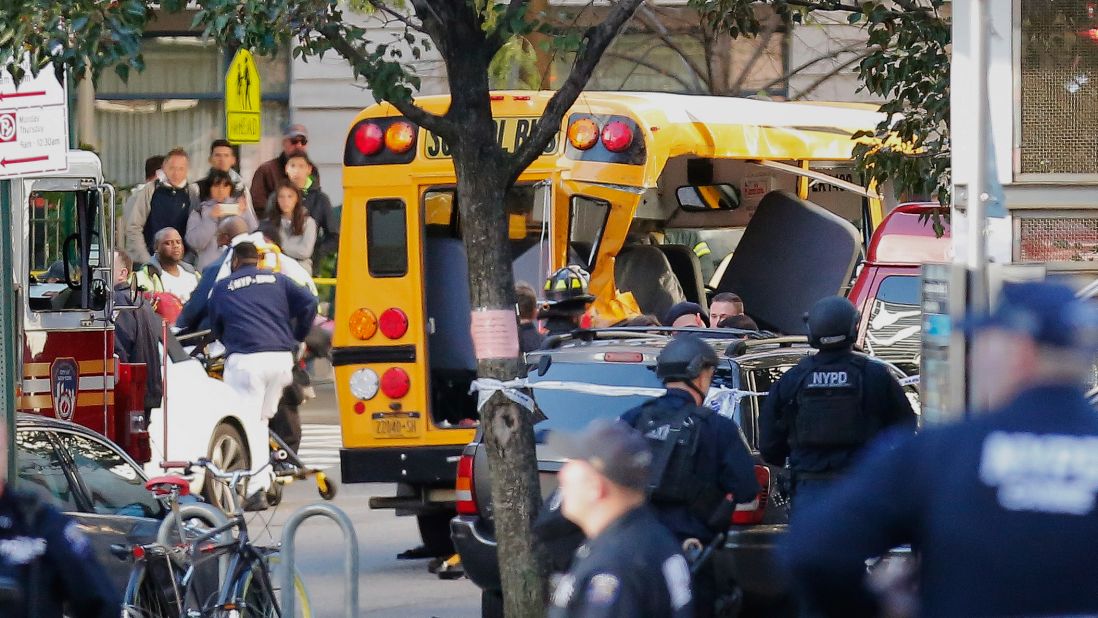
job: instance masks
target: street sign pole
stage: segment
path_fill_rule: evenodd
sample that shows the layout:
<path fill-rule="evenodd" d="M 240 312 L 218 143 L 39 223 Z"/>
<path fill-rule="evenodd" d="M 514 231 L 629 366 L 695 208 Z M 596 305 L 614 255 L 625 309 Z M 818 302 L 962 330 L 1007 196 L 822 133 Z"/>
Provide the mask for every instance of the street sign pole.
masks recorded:
<path fill-rule="evenodd" d="M 16 294 L 14 278 L 14 250 L 10 196 L 10 180 L 0 180 L 0 333 L 4 333 L 0 341 L 0 395 L 3 407 L 3 421 L 7 429 L 6 444 L 7 449 L 6 482 L 13 484 L 15 472 L 15 454 L 14 441 L 15 435 L 16 347 L 20 338 L 15 335 L 15 302 Z"/>
<path fill-rule="evenodd" d="M 988 174 L 995 168 L 983 159 L 990 154 L 990 123 L 988 101 L 989 42 L 989 0 L 975 0 L 971 5 L 971 61 L 976 73 L 971 92 L 976 110 L 975 126 L 976 144 L 972 151 L 971 183 L 968 189 L 966 217 L 967 235 L 966 241 L 967 297 L 966 308 L 969 313 L 983 313 L 989 309 L 988 283 L 987 206 L 991 198 Z M 984 407 L 979 399 L 980 389 L 972 369 L 971 354 L 966 353 L 967 401 L 966 409 L 979 409 Z"/>

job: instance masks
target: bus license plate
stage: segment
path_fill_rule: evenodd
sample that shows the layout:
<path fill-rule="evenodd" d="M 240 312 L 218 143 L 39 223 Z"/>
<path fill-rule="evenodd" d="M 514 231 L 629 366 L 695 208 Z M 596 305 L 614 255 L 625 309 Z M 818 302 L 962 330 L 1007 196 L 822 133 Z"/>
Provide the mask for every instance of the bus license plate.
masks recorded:
<path fill-rule="evenodd" d="M 394 415 L 375 414 L 372 419 L 375 435 L 379 438 L 396 438 L 415 437 L 419 432 L 419 413 L 409 413 L 408 414 Z"/>

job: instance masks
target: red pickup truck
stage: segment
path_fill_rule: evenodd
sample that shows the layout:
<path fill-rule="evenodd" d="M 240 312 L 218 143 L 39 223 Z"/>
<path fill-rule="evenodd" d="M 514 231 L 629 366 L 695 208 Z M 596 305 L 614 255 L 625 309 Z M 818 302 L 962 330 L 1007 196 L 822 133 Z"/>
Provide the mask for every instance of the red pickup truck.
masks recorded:
<path fill-rule="evenodd" d="M 857 345 L 868 354 L 892 362 L 910 376 L 919 372 L 921 322 L 920 291 L 920 268 L 923 263 L 948 262 L 953 260 L 947 209 L 936 203 L 910 203 L 900 205 L 888 214 L 874 233 L 867 251 L 866 258 L 848 296 L 862 314 Z M 935 214 L 942 215 L 945 232 L 940 238 L 936 233 L 929 218 Z"/>

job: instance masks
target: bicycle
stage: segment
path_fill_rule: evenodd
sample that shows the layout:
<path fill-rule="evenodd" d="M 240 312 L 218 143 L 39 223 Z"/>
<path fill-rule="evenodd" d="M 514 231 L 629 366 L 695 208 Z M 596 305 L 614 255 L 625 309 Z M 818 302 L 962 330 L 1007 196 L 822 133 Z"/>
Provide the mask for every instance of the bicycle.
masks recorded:
<path fill-rule="evenodd" d="M 228 482 L 235 512 L 227 519 L 219 511 L 208 505 L 179 505 L 179 498 L 187 494 L 189 485 L 182 476 L 164 476 L 150 479 L 145 486 L 170 507 L 172 512 L 162 522 L 156 543 L 125 548 L 135 562 L 123 601 L 123 617 L 233 618 L 248 617 L 282 617 L 271 567 L 279 562 L 279 548 L 256 546 L 251 543 L 237 487 L 254 473 L 242 470 L 225 472 L 205 458 L 192 462 L 163 462 L 163 469 L 178 469 L 189 475 L 193 467 L 202 468 L 219 482 Z M 309 601 L 299 574 L 294 574 L 294 587 L 303 616 L 312 617 Z M 215 560 L 217 566 L 216 573 L 211 565 Z"/>

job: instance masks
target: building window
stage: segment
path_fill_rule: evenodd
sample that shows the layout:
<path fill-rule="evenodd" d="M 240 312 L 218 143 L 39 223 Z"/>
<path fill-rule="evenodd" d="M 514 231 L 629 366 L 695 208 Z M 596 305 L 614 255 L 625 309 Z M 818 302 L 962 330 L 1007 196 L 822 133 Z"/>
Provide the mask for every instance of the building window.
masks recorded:
<path fill-rule="evenodd" d="M 223 93 L 226 67 L 231 59 L 216 43 L 193 37 L 161 37 L 146 41 L 143 52 L 146 68 L 142 73 L 132 73 L 127 84 L 113 74 L 103 73 L 95 95 L 94 125 L 95 145 L 103 161 L 105 177 L 123 188 L 143 182 L 144 159 L 180 145 L 191 155 L 191 179 L 195 180 L 205 175 L 209 143 L 224 136 Z M 282 129 L 288 118 L 289 54 L 281 54 L 275 58 L 255 57 L 262 82 L 263 108 L 263 138 L 260 144 L 241 148 L 240 164 L 246 180 L 259 164 L 279 151 Z"/>

